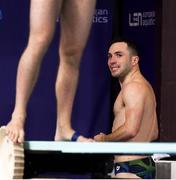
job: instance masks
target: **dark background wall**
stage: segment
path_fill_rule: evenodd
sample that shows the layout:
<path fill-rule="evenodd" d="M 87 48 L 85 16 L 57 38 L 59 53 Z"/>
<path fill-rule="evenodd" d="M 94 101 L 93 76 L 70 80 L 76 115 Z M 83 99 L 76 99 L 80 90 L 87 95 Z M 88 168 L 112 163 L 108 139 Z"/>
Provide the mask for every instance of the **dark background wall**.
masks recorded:
<path fill-rule="evenodd" d="M 158 116 L 159 128 L 160 133 L 159 138 L 160 141 L 175 142 L 176 140 L 176 123 L 175 119 L 176 107 L 175 103 L 176 101 L 176 77 L 175 73 L 176 65 L 176 44 L 176 23 L 175 19 L 176 15 L 176 0 L 148 0 L 144 1 L 136 0 L 121 0 L 117 6 L 116 5 L 117 11 L 114 13 L 116 18 L 118 17 L 118 21 L 114 22 L 113 36 L 124 35 L 132 39 L 137 42 L 140 47 L 141 57 L 141 69 L 146 78 L 149 80 L 153 87 L 156 95 L 157 101 L 157 112 Z M 114 99 L 118 88 L 117 83 L 114 79 L 112 84 L 113 94 L 112 99 Z M 149 24 L 142 23 L 142 20 L 147 20 Z M 150 12 L 152 13 L 147 15 L 145 12 Z M 133 24 L 130 27 L 130 22 Z"/>
<path fill-rule="evenodd" d="M 111 129 L 110 120 L 110 75 L 107 64 L 107 51 L 109 42 L 112 38 L 112 7 L 113 0 L 98 0 L 93 20 L 93 23 L 88 42 L 82 59 L 79 82 L 72 115 L 72 124 L 75 130 L 88 137 L 92 137 L 96 134 L 100 132 L 108 133 Z M 0 126 L 7 123 L 10 120 L 15 101 L 15 90 L 17 66 L 21 55 L 26 45 L 28 37 L 29 11 L 29 1 L 19 0 L 15 1 L 9 0 L 0 0 Z M 26 140 L 53 140 L 55 131 L 56 117 L 56 103 L 54 87 L 58 65 L 58 54 L 59 24 L 58 22 L 55 35 L 47 53 L 43 61 L 39 78 L 29 102 L 27 111 L 26 130 Z"/>
<path fill-rule="evenodd" d="M 113 24 L 113 37 L 124 36 L 132 40 L 137 44 L 140 54 L 140 67 L 142 72 L 148 81 L 150 82 L 154 89 L 157 99 L 157 104 L 158 102 L 157 108 L 158 120 L 160 123 L 160 100 L 161 70 L 161 30 L 161 17 L 162 19 L 161 12 L 162 14 L 161 7 L 161 1 L 145 0 L 147 1 L 135 0 L 117 0 L 116 10 L 114 10 L 114 19 L 116 19 Z M 113 79 L 112 82 L 112 106 L 118 92 L 119 86 L 117 80 Z"/>
<path fill-rule="evenodd" d="M 176 118 L 175 120 L 176 106 L 175 104 L 176 102 L 176 69 L 176 19 L 175 21 L 176 13 L 176 1 L 174 0 L 167 0 L 169 1 L 162 0 L 162 9 L 161 30 L 161 101 L 160 122 L 160 132 L 161 130 L 160 137 L 161 141 L 176 141 Z"/>
<path fill-rule="evenodd" d="M 119 89 L 117 80 L 111 78 L 107 66 L 107 61 L 106 56 L 110 40 L 114 37 L 120 35 L 124 35 L 136 41 L 139 45 L 141 53 L 141 67 L 142 71 L 154 88 L 157 97 L 158 107 L 158 117 L 160 128 L 160 141 L 175 141 L 176 139 L 174 115 L 176 111 L 175 107 L 176 98 L 175 94 L 176 86 L 176 77 L 175 72 L 176 63 L 175 59 L 176 55 L 175 47 L 176 37 L 176 23 L 175 19 L 176 15 L 176 0 L 142 0 L 112 0 L 108 1 L 104 0 L 99 0 L 97 4 L 97 13 L 95 14 L 94 21 L 87 47 L 84 54 L 81 66 L 81 74 L 72 117 L 73 127 L 86 136 L 91 136 L 102 131 L 106 133 L 110 131 L 112 123 L 112 106 Z M 15 96 L 15 90 L 16 72 L 19 58 L 26 44 L 28 35 L 29 7 L 29 1 L 18 0 L 14 2 L 10 0 L 1 0 L 0 3 L 0 126 L 9 121 L 14 106 Z M 59 27 L 57 27 L 55 37 L 43 62 L 40 77 L 29 103 L 27 123 L 26 127 L 27 139 L 52 140 L 54 135 L 56 113 L 55 104 L 54 85 L 58 62 L 58 57 L 57 52 Z"/>

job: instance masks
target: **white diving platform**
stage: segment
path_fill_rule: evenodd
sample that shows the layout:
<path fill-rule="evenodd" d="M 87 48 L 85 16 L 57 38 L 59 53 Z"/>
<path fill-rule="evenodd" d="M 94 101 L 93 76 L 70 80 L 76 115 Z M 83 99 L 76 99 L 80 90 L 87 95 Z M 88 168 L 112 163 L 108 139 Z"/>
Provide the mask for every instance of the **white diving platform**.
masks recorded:
<path fill-rule="evenodd" d="M 26 178 L 32 177 L 33 172 L 41 172 L 41 166 L 45 166 L 43 169 L 51 169 L 52 164 L 57 164 L 58 171 L 65 170 L 69 172 L 78 172 L 80 173 L 89 171 L 91 174 L 91 178 L 109 178 L 108 173 L 112 172 L 113 166 L 113 156 L 116 155 L 152 155 L 154 154 L 158 156 L 166 154 L 173 155 L 174 159 L 163 161 L 156 161 L 156 178 L 163 179 L 161 178 L 171 179 L 169 178 L 176 179 L 175 167 L 176 169 L 176 160 L 175 162 L 176 154 L 176 143 L 172 142 L 135 142 L 79 142 L 61 141 L 57 142 L 53 141 L 26 141 L 24 144 L 24 149 L 26 157 L 26 164 L 26 168 L 27 172 L 25 172 Z M 32 165 L 36 167 L 34 171 L 28 171 Z M 75 165 L 70 169 L 68 168 L 71 161 Z M 41 164 L 36 165 L 39 161 Z M 47 163 L 48 167 L 46 167 Z"/>
<path fill-rule="evenodd" d="M 158 161 L 156 164 L 157 176 L 155 177 L 162 178 L 171 178 L 176 179 L 176 173 L 174 174 L 176 166 L 176 143 L 172 142 L 164 142 L 166 143 L 158 142 L 92 142 L 88 142 L 52 141 L 26 141 L 22 144 L 17 144 L 12 142 L 6 135 L 4 128 L 0 128 L 0 179 L 15 179 L 43 177 L 48 173 L 61 173 L 57 175 L 62 178 L 62 173 L 68 172 L 74 174 L 85 175 L 89 173 L 91 178 L 96 179 L 109 178 L 108 173 L 112 172 L 114 155 L 133 154 L 139 155 L 168 154 L 173 156 L 169 159 L 164 159 L 168 161 Z M 166 171 L 168 173 L 166 176 Z"/>
<path fill-rule="evenodd" d="M 26 141 L 24 144 L 24 150 L 35 151 L 57 151 L 63 153 L 73 153 L 104 154 L 155 154 L 166 154 L 164 153 L 172 154 L 176 154 L 176 143 L 169 143 L 151 142 L 147 143 L 139 142 L 127 142 L 129 143 L 123 142 L 79 142 L 59 141 L 60 142 L 52 141 Z"/>

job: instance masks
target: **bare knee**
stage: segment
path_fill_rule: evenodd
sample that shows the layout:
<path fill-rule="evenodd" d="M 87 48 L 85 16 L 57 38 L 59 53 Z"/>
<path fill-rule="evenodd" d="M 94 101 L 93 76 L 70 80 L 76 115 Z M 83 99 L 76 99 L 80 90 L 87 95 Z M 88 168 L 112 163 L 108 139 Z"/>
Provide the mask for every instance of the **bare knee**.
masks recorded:
<path fill-rule="evenodd" d="M 31 34 L 29 38 L 28 46 L 32 48 L 34 48 L 34 50 L 38 50 L 45 51 L 48 49 L 48 45 L 49 46 L 53 36 L 53 34 L 48 32 L 43 32 L 39 33 Z"/>
<path fill-rule="evenodd" d="M 72 67 L 73 68 L 74 68 L 78 69 L 80 65 L 81 57 L 83 53 L 84 47 L 80 45 L 76 45 L 72 44 L 74 45 L 69 45 L 66 47 L 67 46 L 63 47 L 61 46 L 59 54 L 60 54 L 60 60 L 61 64 L 65 64 Z"/>

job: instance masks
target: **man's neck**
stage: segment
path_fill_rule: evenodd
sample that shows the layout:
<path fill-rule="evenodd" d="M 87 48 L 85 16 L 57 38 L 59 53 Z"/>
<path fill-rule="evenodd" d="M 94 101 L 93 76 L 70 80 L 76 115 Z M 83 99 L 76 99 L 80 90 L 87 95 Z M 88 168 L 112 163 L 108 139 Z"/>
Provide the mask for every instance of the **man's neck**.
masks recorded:
<path fill-rule="evenodd" d="M 136 68 L 134 69 L 125 76 L 126 77 L 119 78 L 119 82 L 121 86 L 121 87 L 126 84 L 133 81 L 135 79 L 137 78 L 135 77 L 139 77 L 141 74 L 141 73 L 139 69 L 140 68 Z"/>

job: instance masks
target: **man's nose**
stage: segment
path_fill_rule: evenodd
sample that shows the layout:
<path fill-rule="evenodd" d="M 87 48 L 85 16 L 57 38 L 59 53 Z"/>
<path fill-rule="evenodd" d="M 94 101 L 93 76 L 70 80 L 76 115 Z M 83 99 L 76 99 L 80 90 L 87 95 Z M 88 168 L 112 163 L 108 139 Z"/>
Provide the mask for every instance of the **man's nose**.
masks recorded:
<path fill-rule="evenodd" d="M 109 60 L 109 62 L 111 65 L 116 63 L 116 61 L 114 57 L 111 57 Z"/>

